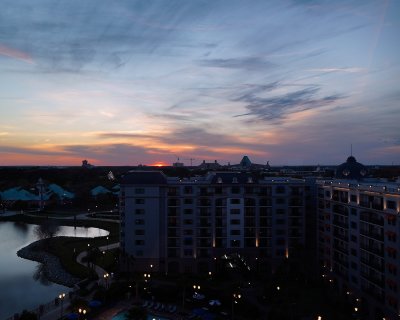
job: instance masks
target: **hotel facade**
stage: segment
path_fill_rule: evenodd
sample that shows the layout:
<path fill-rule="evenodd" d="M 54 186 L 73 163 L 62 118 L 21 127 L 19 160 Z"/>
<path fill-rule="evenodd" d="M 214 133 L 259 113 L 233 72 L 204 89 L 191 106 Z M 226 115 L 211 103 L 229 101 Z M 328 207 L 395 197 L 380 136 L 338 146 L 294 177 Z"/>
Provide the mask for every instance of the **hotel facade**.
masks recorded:
<path fill-rule="evenodd" d="M 207 272 L 215 270 L 220 259 L 225 255 L 238 254 L 245 257 L 250 267 L 274 268 L 290 255 L 295 255 L 305 243 L 305 181 L 301 179 L 285 178 L 259 178 L 249 173 L 221 172 L 213 172 L 206 175 L 188 179 L 171 178 L 158 171 L 133 171 L 122 177 L 120 195 L 121 235 L 121 250 L 135 258 L 134 268 L 139 271 L 148 270 L 151 264 L 153 270 L 167 273 L 174 272 Z"/>
<path fill-rule="evenodd" d="M 318 256 L 322 276 L 328 284 L 340 290 L 353 304 L 355 314 L 360 319 L 399 319 L 400 315 L 400 183 L 366 182 L 358 182 L 354 180 L 333 180 L 331 181 L 317 181 L 318 187 Z"/>

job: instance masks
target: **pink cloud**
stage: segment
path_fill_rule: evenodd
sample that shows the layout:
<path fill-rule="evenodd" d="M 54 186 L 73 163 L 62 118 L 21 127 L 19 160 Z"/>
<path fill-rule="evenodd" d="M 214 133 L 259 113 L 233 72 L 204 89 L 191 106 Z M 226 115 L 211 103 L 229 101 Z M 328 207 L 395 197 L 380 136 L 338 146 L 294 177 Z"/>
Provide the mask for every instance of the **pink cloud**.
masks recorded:
<path fill-rule="evenodd" d="M 5 46 L 0 44 L 0 55 L 12 58 L 13 59 L 20 60 L 28 63 L 33 64 L 34 62 L 31 56 L 28 54 L 22 51 L 12 48 Z"/>

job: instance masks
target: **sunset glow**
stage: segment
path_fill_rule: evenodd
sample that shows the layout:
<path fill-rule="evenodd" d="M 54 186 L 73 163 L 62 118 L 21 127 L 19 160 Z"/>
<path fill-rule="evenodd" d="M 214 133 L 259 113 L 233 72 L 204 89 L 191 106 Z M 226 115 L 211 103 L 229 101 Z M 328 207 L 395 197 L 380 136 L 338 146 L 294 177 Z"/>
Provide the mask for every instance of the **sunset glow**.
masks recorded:
<path fill-rule="evenodd" d="M 398 40 L 400 1 L 325 2 L 287 1 L 216 2 L 212 1 L 120 1 L 111 3 L 89 0 L 81 3 L 61 2 L 51 6 L 44 0 L 35 1 L 33 10 L 29 1 L 7 2 L 7 14 L 1 15 L 0 30 L 8 30 L 0 38 L 0 165 L 79 165 L 84 158 L 96 165 L 126 165 L 149 164 L 170 165 L 179 157 L 185 165 L 217 160 L 222 164 L 238 162 L 245 153 L 256 163 L 279 165 L 310 164 L 338 164 L 350 153 L 350 143 L 357 159 L 366 164 L 396 164 L 400 160 L 398 125 L 400 118 L 399 106 L 400 53 Z"/>

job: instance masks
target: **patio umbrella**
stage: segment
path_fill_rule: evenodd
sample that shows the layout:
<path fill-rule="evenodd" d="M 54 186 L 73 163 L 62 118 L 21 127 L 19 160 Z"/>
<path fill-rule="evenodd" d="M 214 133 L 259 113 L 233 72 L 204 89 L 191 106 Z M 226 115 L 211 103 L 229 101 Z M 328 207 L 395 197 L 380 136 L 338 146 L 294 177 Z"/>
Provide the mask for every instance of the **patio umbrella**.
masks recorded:
<path fill-rule="evenodd" d="M 209 303 L 210 306 L 220 306 L 221 304 L 222 303 L 218 300 L 210 300 Z"/>

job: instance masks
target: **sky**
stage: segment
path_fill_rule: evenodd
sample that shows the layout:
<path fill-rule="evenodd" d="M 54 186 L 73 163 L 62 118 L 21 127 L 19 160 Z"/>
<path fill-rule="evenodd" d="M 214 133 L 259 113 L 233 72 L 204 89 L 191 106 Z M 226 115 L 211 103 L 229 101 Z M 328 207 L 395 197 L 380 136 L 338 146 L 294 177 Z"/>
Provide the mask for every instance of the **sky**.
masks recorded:
<path fill-rule="evenodd" d="M 187 165 L 217 160 L 221 164 L 238 163 L 245 154 L 255 163 L 278 165 L 329 165 L 342 163 L 350 154 L 351 144 L 355 158 L 363 164 L 400 164 L 400 1 L 375 0 L 346 1 L 186 0 L 84 0 L 1 0 L 0 8 L 0 165 L 80 165 L 83 158 L 95 165 L 171 164 L 179 159 Z"/>

